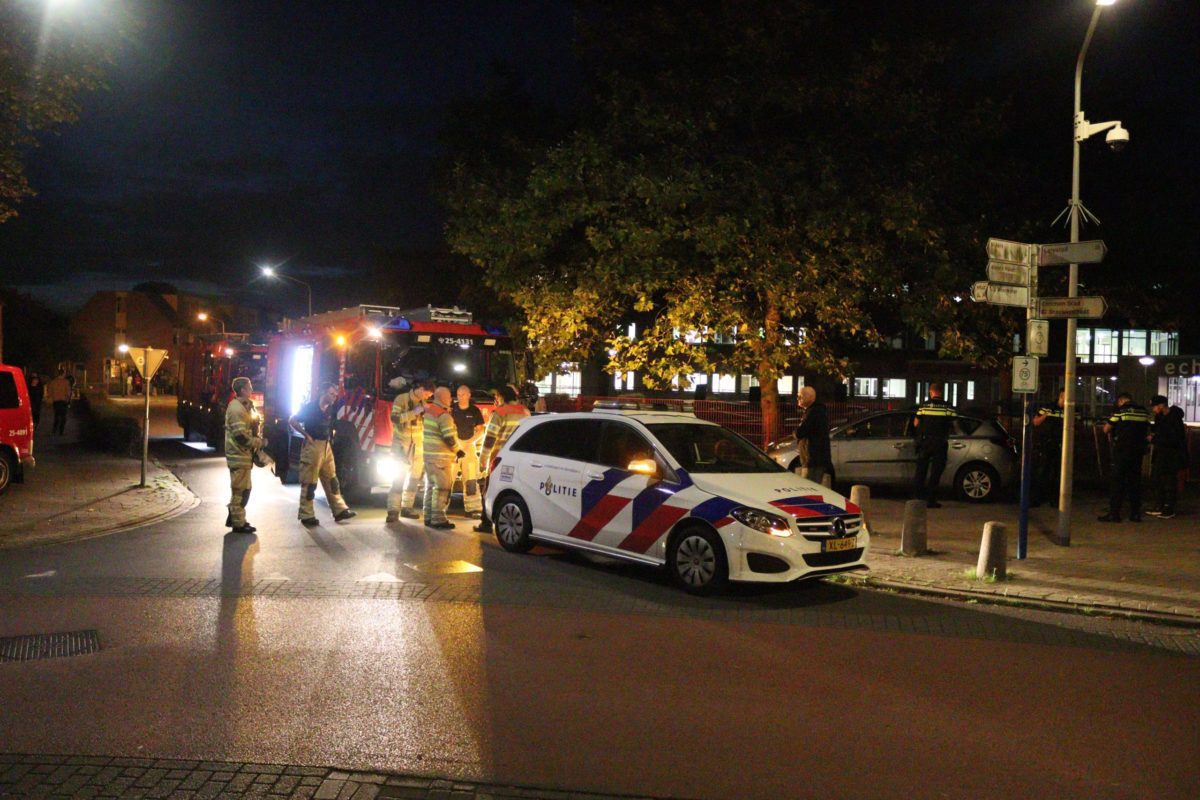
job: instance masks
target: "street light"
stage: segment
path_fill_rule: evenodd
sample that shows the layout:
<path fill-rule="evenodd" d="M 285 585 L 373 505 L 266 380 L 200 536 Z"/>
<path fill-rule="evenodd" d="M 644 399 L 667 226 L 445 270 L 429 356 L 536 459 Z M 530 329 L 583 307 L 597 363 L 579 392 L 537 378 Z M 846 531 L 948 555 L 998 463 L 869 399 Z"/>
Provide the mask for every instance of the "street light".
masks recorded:
<path fill-rule="evenodd" d="M 212 317 L 212 320 L 221 326 L 221 332 L 223 336 L 226 334 L 226 329 L 223 320 L 217 317 Z M 202 322 L 209 321 L 210 315 L 206 312 L 199 312 L 197 315 L 197 319 Z"/>
<path fill-rule="evenodd" d="M 292 281 L 306 288 L 308 295 L 308 316 L 312 316 L 312 293 L 311 286 L 307 283 L 288 275 L 278 272 L 274 267 L 267 265 L 262 265 L 260 268 L 262 275 L 269 278 L 280 278 Z"/>
<path fill-rule="evenodd" d="M 1085 214 L 1090 221 L 1097 221 L 1083 206 L 1080 199 L 1080 143 L 1095 134 L 1105 130 L 1109 131 L 1106 141 L 1115 150 L 1123 149 L 1130 137 L 1119 121 L 1092 124 L 1087 121 L 1081 107 L 1082 74 L 1085 57 L 1103 8 L 1113 4 L 1116 0 L 1097 0 L 1077 61 L 1074 86 L 1072 191 L 1070 204 L 1066 212 L 1070 218 L 1070 242 L 1079 242 L 1080 217 Z M 1059 512 L 1054 540 L 1056 544 L 1070 545 L 1070 518 L 1072 503 L 1074 436 L 1076 393 L 1076 342 L 1077 320 L 1070 317 L 1067 321 L 1065 368 L 1065 398 L 1059 506 Z M 1078 264 L 1069 264 L 1068 297 L 1078 297 Z"/>

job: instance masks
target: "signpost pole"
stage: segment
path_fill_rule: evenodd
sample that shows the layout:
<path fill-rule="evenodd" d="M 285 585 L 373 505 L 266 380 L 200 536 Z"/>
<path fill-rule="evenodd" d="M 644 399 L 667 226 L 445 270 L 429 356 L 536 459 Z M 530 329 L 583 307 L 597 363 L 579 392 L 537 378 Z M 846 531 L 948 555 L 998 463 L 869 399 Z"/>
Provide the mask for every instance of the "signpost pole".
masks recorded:
<path fill-rule="evenodd" d="M 1024 560 L 1027 556 L 1028 532 L 1032 470 L 1032 451 L 1033 445 L 1032 406 L 1034 395 L 1028 392 L 1023 395 L 1021 474 L 1017 559 Z M 1027 316 L 1025 350 L 1028 355 L 1030 350 L 1028 336 L 1030 326 L 1029 321 L 1034 318 L 1037 301 L 1037 255 L 1031 252 L 1030 263 L 1030 304 L 1027 308 Z"/>
<path fill-rule="evenodd" d="M 140 489 L 146 487 L 146 468 L 148 456 L 148 448 L 150 417 L 150 381 L 144 378 L 142 384 L 144 399 L 143 445 L 142 450 Z M 143 350 L 144 357 L 146 356 L 148 348 Z"/>

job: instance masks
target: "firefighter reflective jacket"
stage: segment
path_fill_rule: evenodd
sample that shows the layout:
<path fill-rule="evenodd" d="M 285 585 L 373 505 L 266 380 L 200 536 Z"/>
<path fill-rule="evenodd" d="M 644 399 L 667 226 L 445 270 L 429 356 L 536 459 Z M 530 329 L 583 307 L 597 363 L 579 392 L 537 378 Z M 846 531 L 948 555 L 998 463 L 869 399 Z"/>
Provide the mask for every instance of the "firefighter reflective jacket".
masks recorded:
<path fill-rule="evenodd" d="M 392 440 L 393 447 L 407 450 L 415 441 L 419 441 L 423 436 L 422 413 L 422 403 L 415 395 L 415 390 L 411 390 L 397 396 L 393 402 L 390 416 L 393 434 Z"/>
<path fill-rule="evenodd" d="M 253 451 L 262 444 L 257 435 L 259 420 L 252 401 L 248 399 L 242 400 L 235 398 L 228 403 L 225 418 L 225 452 L 229 468 L 244 468 L 253 466 Z"/>
<path fill-rule="evenodd" d="M 481 464 L 484 471 L 490 471 L 490 464 L 493 457 L 510 437 L 521 420 L 531 415 L 524 405 L 517 403 L 508 403 L 496 408 L 489 419 L 483 442 L 481 458 Z"/>
<path fill-rule="evenodd" d="M 424 418 L 424 434 L 423 445 L 425 458 L 454 458 L 458 450 L 457 432 L 451 415 L 445 408 L 435 403 L 430 402 L 426 407 Z"/>

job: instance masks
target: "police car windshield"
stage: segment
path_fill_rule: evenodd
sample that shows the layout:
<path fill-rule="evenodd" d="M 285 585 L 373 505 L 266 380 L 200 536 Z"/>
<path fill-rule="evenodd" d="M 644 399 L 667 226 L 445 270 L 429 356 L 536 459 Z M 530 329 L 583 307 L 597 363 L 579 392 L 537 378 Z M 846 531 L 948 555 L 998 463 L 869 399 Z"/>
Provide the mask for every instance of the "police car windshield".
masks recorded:
<path fill-rule="evenodd" d="M 776 473 L 787 471 L 745 439 L 719 426 L 712 425 L 681 423 L 650 424 L 645 427 L 655 436 L 688 473 Z"/>

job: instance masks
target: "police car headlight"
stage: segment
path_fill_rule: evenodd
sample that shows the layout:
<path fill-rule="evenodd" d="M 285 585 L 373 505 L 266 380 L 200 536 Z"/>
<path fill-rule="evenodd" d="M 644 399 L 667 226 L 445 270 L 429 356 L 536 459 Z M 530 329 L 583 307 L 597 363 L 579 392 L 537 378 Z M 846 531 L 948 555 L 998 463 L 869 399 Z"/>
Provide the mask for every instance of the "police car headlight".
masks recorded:
<path fill-rule="evenodd" d="M 752 508 L 742 507 L 729 512 L 731 516 L 739 522 L 755 530 L 775 536 L 784 537 L 790 537 L 792 533 L 789 523 L 785 518 Z"/>
<path fill-rule="evenodd" d="M 398 461 L 392 457 L 384 456 L 376 460 L 375 465 L 375 472 L 378 480 L 389 483 L 395 480 L 400 471 L 400 465 Z"/>

